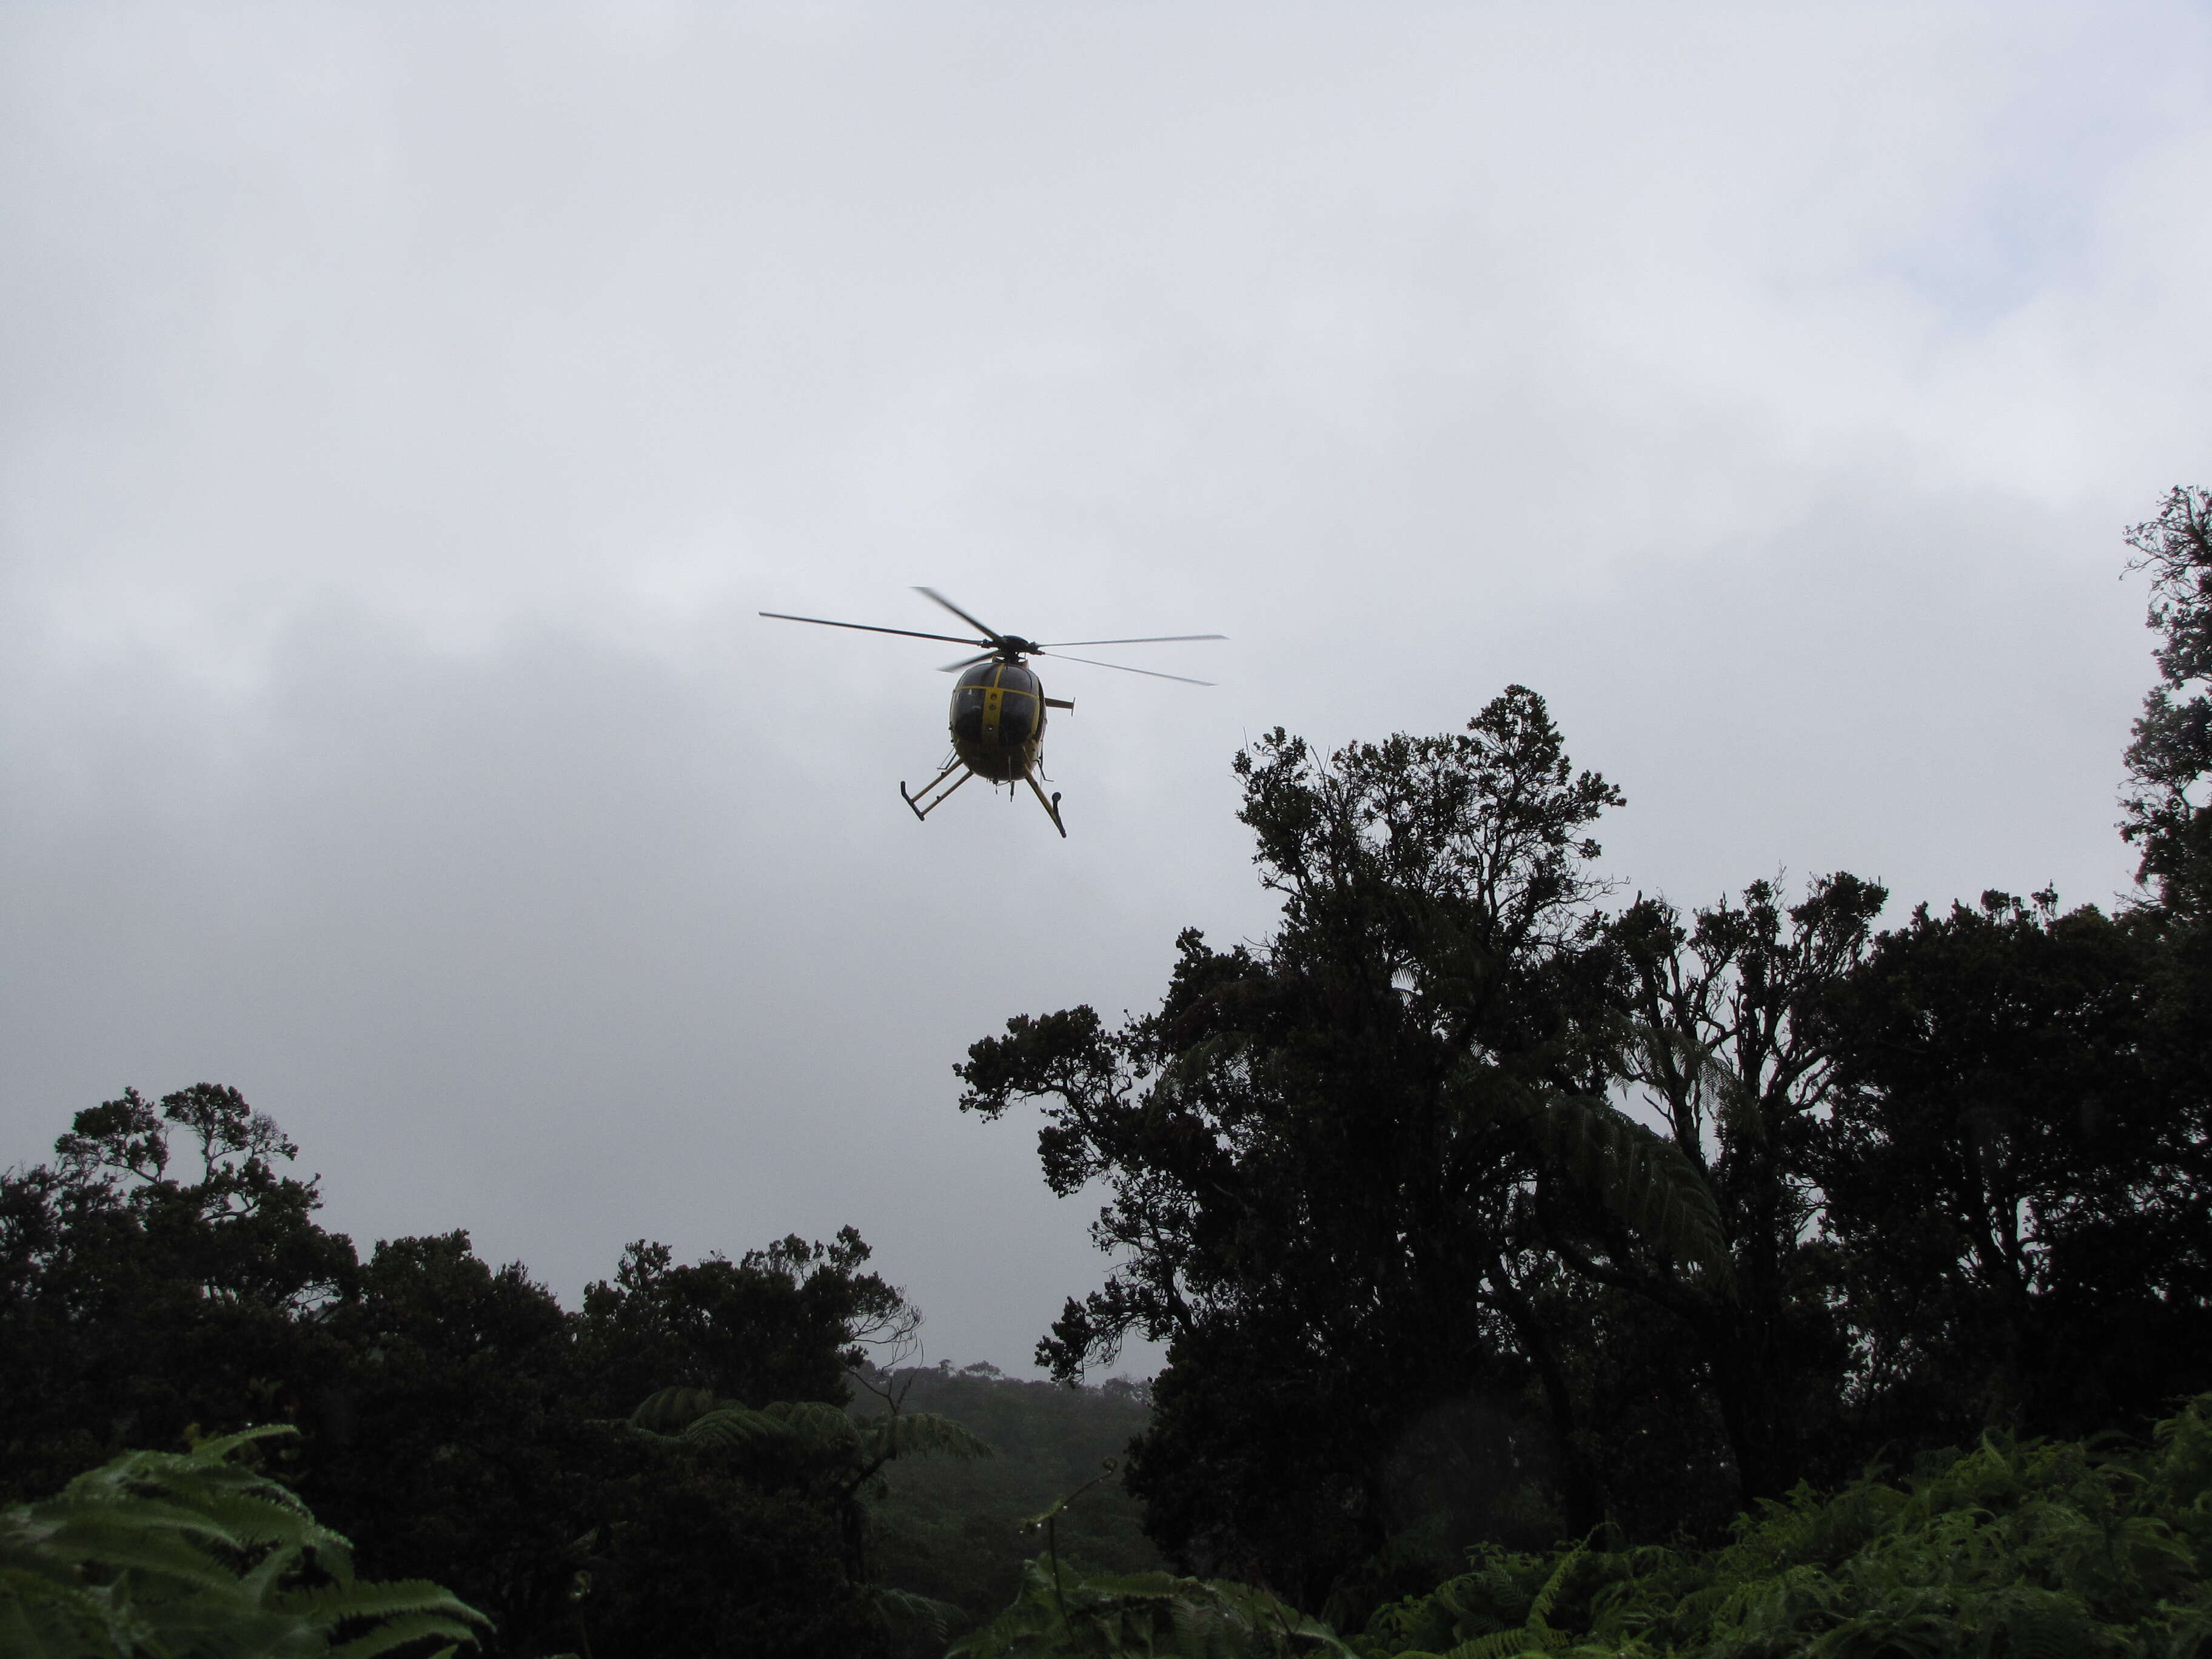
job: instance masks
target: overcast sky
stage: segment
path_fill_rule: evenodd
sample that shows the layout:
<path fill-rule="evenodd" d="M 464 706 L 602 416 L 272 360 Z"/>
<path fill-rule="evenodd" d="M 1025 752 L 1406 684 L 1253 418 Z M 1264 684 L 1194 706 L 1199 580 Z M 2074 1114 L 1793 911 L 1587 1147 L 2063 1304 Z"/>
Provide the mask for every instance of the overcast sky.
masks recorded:
<path fill-rule="evenodd" d="M 9 6 L 0 11 L 0 1164 L 42 1157 L 71 1112 L 121 1091 L 227 1081 L 282 1122 L 356 1241 L 459 1227 L 573 1298 L 641 1236 L 693 1255 L 856 1224 L 927 1316 L 928 1356 L 1018 1369 L 1064 1297 L 1099 1282 L 1085 1205 L 1045 1193 L 1029 1125 L 963 1118 L 951 1066 L 1012 1013 L 1155 1000 L 1184 925 L 1225 941 L 1265 933 L 1229 758 L 1277 723 L 1323 742 L 1454 729 L 1511 681 L 1549 697 L 1577 757 L 1626 790 L 1601 839 L 1624 886 L 1705 902 L 1757 876 L 1850 869 L 1891 885 L 1893 915 L 1996 886 L 2108 904 L 2132 868 L 2112 829 L 2121 749 L 2151 669 L 2120 532 L 2178 482 L 2212 482 L 2212 11 L 2191 4 L 688 6 Z M 1228 644 L 1131 647 L 1119 659 L 1221 681 L 1211 690 L 1048 662 L 1057 716 L 1047 756 L 1071 833 L 973 786 L 918 826 L 895 793 L 940 763 L 949 647 L 759 621 L 763 607 L 937 631 L 917 582 L 1032 637 L 1223 631 Z"/>

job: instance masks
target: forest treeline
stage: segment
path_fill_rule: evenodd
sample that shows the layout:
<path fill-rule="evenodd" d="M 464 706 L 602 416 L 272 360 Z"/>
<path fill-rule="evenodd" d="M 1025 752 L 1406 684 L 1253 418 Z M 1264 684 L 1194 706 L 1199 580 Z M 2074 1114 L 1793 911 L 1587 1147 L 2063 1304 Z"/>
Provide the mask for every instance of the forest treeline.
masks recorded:
<path fill-rule="evenodd" d="M 204 1084 L 151 1102 L 134 1093 L 78 1113 L 52 1161 L 0 1176 L 0 1505 L 44 1496 L 130 1447 L 170 1452 L 252 1424 L 285 1424 L 297 1433 L 259 1448 L 267 1469 L 346 1540 L 365 1578 L 436 1581 L 489 1620 L 482 1639 L 491 1653 L 925 1654 L 1017 1593 L 1026 1538 L 1017 1525 L 1118 1454 L 1147 1419 L 1146 1390 L 1120 1381 L 1073 1391 L 1000 1378 L 991 1367 L 884 1369 L 909 1349 L 917 1316 L 849 1228 L 825 1245 L 788 1237 L 738 1257 L 678 1264 L 666 1247 L 641 1241 L 569 1310 L 518 1266 L 492 1268 L 461 1233 L 380 1242 L 367 1256 L 316 1222 L 316 1185 L 288 1172 L 298 1149 L 233 1089 Z M 1114 1571 L 1161 1565 L 1118 1489 L 1085 1506 L 1064 1540 L 1073 1563 Z"/>
<path fill-rule="evenodd" d="M 1111 1025 L 1087 1007 L 1017 1016 L 960 1066 L 962 1109 L 991 1120 L 1036 1103 L 1044 1177 L 1061 1194 L 1103 1191 L 1104 1287 L 1068 1304 L 1037 1354 L 1062 1386 L 1109 1364 L 1133 1333 L 1165 1346 L 1151 1388 L 1073 1389 L 897 1364 L 917 1317 L 852 1231 L 686 1265 L 642 1242 L 568 1310 L 517 1267 L 482 1263 L 463 1234 L 355 1246 L 321 1228 L 283 1132 L 228 1088 L 124 1097 L 77 1114 L 51 1160 L 0 1178 L 0 1498 L 38 1498 L 131 1446 L 169 1452 L 256 1422 L 298 1431 L 252 1447 L 379 1578 L 434 1578 L 491 1620 L 481 1640 L 495 1653 L 921 1654 L 1017 1595 L 1000 1651 L 1054 1652 L 1089 1577 L 1159 1564 L 1221 1581 L 1169 1621 L 1324 1619 L 1378 1652 L 1419 1651 L 1479 1590 L 1500 1642 L 1601 1569 L 1649 1587 L 1638 1549 L 1723 1577 L 1752 1569 L 1721 1550 L 1739 1513 L 1790 1514 L 1905 1516 L 1863 1472 L 1952 1469 L 1940 1447 L 2010 1448 L 2193 1422 L 2179 1405 L 2212 1385 L 2212 818 L 2197 799 L 2212 763 L 2212 495 L 2179 489 L 2129 538 L 2152 583 L 2158 681 L 2134 730 L 2122 828 L 2141 859 L 2140 896 L 2107 908 L 1997 890 L 1881 926 L 1887 895 L 1847 872 L 1688 908 L 1608 885 L 1595 834 L 1620 793 L 1572 761 L 1541 697 L 1511 686 L 1460 732 L 1317 751 L 1279 729 L 1236 758 L 1261 879 L 1282 902 L 1269 937 L 1221 949 L 1186 931 L 1158 1009 Z M 1093 1479 L 1110 1455 L 1117 1471 L 1054 1519 L 1046 1563 L 1018 1522 Z M 2066 1503 L 2098 1501 L 2065 1464 Z"/>

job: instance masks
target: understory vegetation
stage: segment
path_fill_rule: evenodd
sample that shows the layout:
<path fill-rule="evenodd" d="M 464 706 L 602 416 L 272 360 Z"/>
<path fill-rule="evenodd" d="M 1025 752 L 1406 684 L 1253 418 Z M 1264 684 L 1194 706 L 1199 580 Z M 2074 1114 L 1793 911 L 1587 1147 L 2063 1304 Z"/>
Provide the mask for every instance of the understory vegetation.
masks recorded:
<path fill-rule="evenodd" d="M 2109 909 L 2002 890 L 1891 919 L 1878 881 L 1837 871 L 1687 908 L 1607 880 L 1595 831 L 1620 792 L 1575 765 L 1541 696 L 1510 686 L 1459 732 L 1319 751 L 1279 729 L 1236 758 L 1260 878 L 1282 903 L 1273 933 L 1223 950 L 1184 932 L 1157 1009 L 1110 1024 L 1088 1006 L 1018 1015 L 968 1051 L 959 1107 L 988 1122 L 1036 1108 L 1043 1178 L 1060 1194 L 1103 1192 L 1103 1287 L 1069 1302 L 1036 1352 L 1053 1383 L 911 1363 L 919 1317 L 854 1230 L 687 1263 L 641 1240 L 573 1309 L 455 1234 L 356 1245 L 324 1228 L 283 1130 L 222 1085 L 80 1110 L 47 1161 L 0 1180 L 0 1632 L 9 1653 L 776 1656 L 1090 1655 L 1625 1656 L 2194 1655 L 2212 1645 L 2212 495 L 2178 489 L 2129 538 L 2152 582 L 2158 680 L 2134 729 L 2122 830 L 2140 854 L 2141 892 Z M 1098 1381 L 1133 1334 L 1165 1350 L 1151 1382 Z"/>
<path fill-rule="evenodd" d="M 1722 1547 L 1620 1547 L 1586 1540 L 1530 1554 L 1479 1545 L 1462 1571 L 1425 1593 L 1383 1606 L 1349 1637 L 1247 1586 L 1170 1577 L 1055 1575 L 1049 1561 L 1033 1563 L 1021 1599 L 954 1652 L 977 1659 L 1053 1654 L 1240 1656 L 1335 1653 L 1358 1659 L 1504 1659 L 1547 1654 L 1569 1659 L 1814 1659 L 1814 1656 L 2019 1656 L 2021 1659 L 2170 1659 L 2212 1645 L 2212 1395 L 2160 1425 L 2148 1449 L 2012 1439 L 1992 1431 L 1972 1450 L 1923 1454 L 1913 1472 L 1895 1479 L 1869 1474 L 1827 1496 L 1804 1486 L 1736 1520 Z"/>
<path fill-rule="evenodd" d="M 1790 1655 L 2181 1656 L 2200 1651 L 2212 1635 L 2212 1395 L 2160 1425 L 2149 1451 L 2014 1439 L 1993 1431 L 1970 1451 L 1924 1454 L 1903 1478 L 1863 1477 L 1829 1496 L 1802 1488 L 1738 1520 L 1727 1546 L 1705 1552 L 1655 1546 L 1608 1550 L 1578 1542 L 1539 1556 L 1476 1549 L 1467 1571 L 1425 1595 L 1382 1607 L 1352 1645 L 1363 1659 L 1491 1658 L 1533 1651 L 1609 1659 L 1671 1655 L 1728 1659 Z"/>

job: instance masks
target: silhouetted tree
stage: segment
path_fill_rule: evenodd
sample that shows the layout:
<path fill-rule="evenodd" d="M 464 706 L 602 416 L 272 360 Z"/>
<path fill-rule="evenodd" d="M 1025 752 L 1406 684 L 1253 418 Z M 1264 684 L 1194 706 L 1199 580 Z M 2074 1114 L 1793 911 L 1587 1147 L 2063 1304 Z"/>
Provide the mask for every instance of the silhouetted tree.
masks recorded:
<path fill-rule="evenodd" d="M 2082 1434 L 2109 1427 L 2143 1428 L 2206 1382 L 2212 1348 L 2212 1219 L 2207 1218 L 2204 1098 L 2160 1040 L 2161 999 L 2172 980 L 2162 917 L 2141 912 L 2115 921 L 2090 908 L 2060 915 L 2050 891 L 2026 902 L 1994 891 L 1942 917 L 1920 908 L 1907 927 L 1886 935 L 1833 1006 L 1841 1087 L 1816 1165 L 1863 1361 L 1853 1380 L 1870 1442 L 1927 1445 L 1969 1437 L 1989 1421 L 2033 1432 Z"/>
<path fill-rule="evenodd" d="M 492 1653 L 568 1651 L 587 1635 L 602 1652 L 716 1651 L 842 1656 L 870 1653 L 878 1632 L 849 1571 L 839 1493 L 696 1464 L 619 1421 L 662 1376 L 708 1379 L 734 1395 L 805 1401 L 841 1414 L 847 1370 L 872 1339 L 909 1328 L 914 1316 L 895 1289 L 862 1268 L 868 1248 L 850 1229 L 826 1246 L 789 1238 L 739 1259 L 678 1265 L 661 1245 L 634 1245 L 612 1284 L 593 1286 L 586 1313 L 568 1314 L 519 1266 L 495 1270 L 474 1256 L 465 1233 L 380 1243 L 364 1265 L 346 1237 L 320 1229 L 315 1183 L 283 1173 L 297 1150 L 233 1089 L 203 1085 L 150 1103 L 134 1092 L 77 1114 L 53 1161 L 0 1176 L 0 1492 L 39 1496 L 127 1447 L 167 1451 L 190 1436 L 281 1420 L 302 1431 L 266 1455 L 379 1577 L 435 1578 L 493 1616 Z"/>
<path fill-rule="evenodd" d="M 1102 1180 L 1111 1195 L 1096 1236 L 1121 1262 L 1103 1291 L 1068 1307 L 1038 1355 L 1065 1377 L 1112 1355 L 1130 1330 L 1170 1344 L 1152 1426 L 1136 1445 L 1129 1480 L 1170 1553 L 1205 1570 L 1254 1570 L 1308 1605 L 1391 1529 L 1406 1449 L 1455 1424 L 1456 1455 L 1502 1483 L 1491 1506 L 1536 1528 L 1587 1528 L 1601 1511 L 1587 1394 L 1547 1307 L 1560 1271 L 1539 1218 L 1550 1194 L 1615 1219 L 1649 1251 L 1726 1273 L 1712 1202 L 1672 1148 L 1607 1103 L 1608 1013 L 1617 1004 L 1618 960 L 1589 902 L 1601 892 L 1588 826 L 1619 794 L 1595 774 L 1574 772 L 1540 697 L 1515 686 L 1457 734 L 1350 746 L 1324 762 L 1279 730 L 1237 761 L 1264 883 L 1283 897 L 1281 926 L 1264 945 L 1217 951 L 1186 932 L 1162 1008 L 1110 1031 L 1088 1007 L 1016 1020 L 969 1051 L 962 1108 L 994 1118 L 1025 1097 L 1046 1103 L 1040 1146 L 1047 1181 L 1063 1194 Z"/>
<path fill-rule="evenodd" d="M 2160 682 L 2147 696 L 2125 757 L 2131 784 L 2124 797 L 2124 834 L 2142 848 L 2142 875 L 2162 883 L 2179 874 L 2185 863 L 2203 859 L 2203 803 L 2190 792 L 2212 771 L 2212 490 L 2177 486 L 2170 491 L 2158 515 L 2130 529 L 2126 539 L 2138 556 L 2133 568 L 2151 573 L 2153 595 L 2148 622 L 2160 637 L 2154 653 Z"/>
<path fill-rule="evenodd" d="M 628 1247 L 613 1279 L 588 1285 L 574 1333 L 584 1385 L 598 1414 L 623 1418 L 650 1394 L 664 1387 L 691 1388 L 758 1406 L 775 1400 L 845 1402 L 851 1396 L 846 1372 L 867 1360 L 871 1346 L 897 1349 L 917 1320 L 897 1289 L 863 1267 L 872 1253 L 855 1230 L 847 1226 L 828 1245 L 789 1237 L 732 1261 L 719 1257 L 678 1265 L 667 1246 L 641 1241 Z"/>
<path fill-rule="evenodd" d="M 1772 883 L 1753 882 L 1740 900 L 1697 911 L 1686 922 L 1663 900 L 1638 899 L 1610 932 L 1629 971 L 1613 1071 L 1644 1097 L 1717 1206 L 1734 1270 L 1727 1280 L 1685 1274 L 1601 1212 L 1556 1204 L 1547 1212 L 1547 1242 L 1580 1273 L 1664 1310 L 1690 1334 L 1725 1430 L 1739 1504 L 1783 1494 L 1806 1475 L 1814 1440 L 1830 1431 L 1840 1410 L 1849 1359 L 1849 1334 L 1831 1295 L 1832 1257 L 1819 1236 L 1820 1194 L 1813 1165 L 1816 1136 L 1831 1103 L 1836 1063 L 1832 1032 L 1821 1017 L 1830 996 L 1863 958 L 1885 890 L 1842 872 L 1814 883 L 1799 904 L 1786 906 Z"/>
<path fill-rule="evenodd" d="M 149 1103 L 135 1091 L 77 1114 L 52 1163 L 0 1175 L 0 1402 L 5 1402 L 6 1456 L 0 1458 L 0 1490 L 18 1498 L 41 1492 L 130 1447 L 178 1447 L 188 1425 L 230 1430 L 253 1421 L 293 1420 L 345 1367 L 343 1346 L 329 1329 L 329 1316 L 358 1286 L 358 1264 L 349 1242 L 315 1224 L 316 1185 L 282 1173 L 297 1150 L 233 1089 L 203 1084 Z M 185 1141 L 187 1162 L 173 1157 L 172 1137 Z"/>
<path fill-rule="evenodd" d="M 356 1291 L 330 1320 L 349 1361 L 301 1414 L 309 1432 L 299 1484 L 329 1522 L 353 1538 L 373 1570 L 398 1577 L 435 1576 L 467 1585 L 472 1602 L 491 1615 L 507 1651 L 573 1646 L 571 1546 L 635 1461 L 609 1426 L 592 1423 L 577 1406 L 570 1316 L 518 1265 L 495 1270 L 473 1255 L 466 1232 L 379 1243 L 359 1274 Z"/>

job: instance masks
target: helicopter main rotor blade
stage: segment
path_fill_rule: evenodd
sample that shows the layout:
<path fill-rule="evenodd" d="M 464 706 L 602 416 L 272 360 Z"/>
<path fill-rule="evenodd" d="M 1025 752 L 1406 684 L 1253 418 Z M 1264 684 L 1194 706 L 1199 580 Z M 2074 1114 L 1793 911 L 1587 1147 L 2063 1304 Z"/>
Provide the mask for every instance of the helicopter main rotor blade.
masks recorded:
<path fill-rule="evenodd" d="M 930 599 L 981 632 L 989 642 L 995 644 L 1006 637 L 959 607 L 940 593 L 927 586 L 918 586 L 914 590 Z"/>
<path fill-rule="evenodd" d="M 990 660 L 998 654 L 995 651 L 988 651 L 943 666 L 939 672 L 949 673 L 957 672 L 979 663 Z"/>
<path fill-rule="evenodd" d="M 836 627 L 861 631 L 868 631 L 948 642 L 968 644 L 984 644 L 988 641 L 865 624 L 860 624 L 781 613 L 762 611 L 757 614 L 766 617 Z"/>
<path fill-rule="evenodd" d="M 1058 659 L 1080 663 L 1203 686 L 1211 686 L 1216 684 L 1182 676 L 1169 674 L 1128 666 L 1067 656 L 1055 652 L 1048 653 L 1040 651 L 1038 654 L 1052 654 Z"/>
<path fill-rule="evenodd" d="M 1163 636 L 1146 636 L 1133 638 L 1050 642 L 1040 645 L 1039 650 L 1054 649 L 1063 646 L 1092 646 L 1158 642 L 1170 642 L 1226 640 L 1228 636 L 1218 634 L 1201 634 L 1190 635 Z"/>

